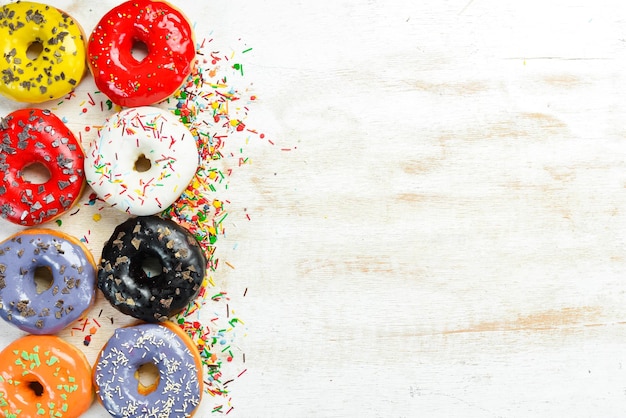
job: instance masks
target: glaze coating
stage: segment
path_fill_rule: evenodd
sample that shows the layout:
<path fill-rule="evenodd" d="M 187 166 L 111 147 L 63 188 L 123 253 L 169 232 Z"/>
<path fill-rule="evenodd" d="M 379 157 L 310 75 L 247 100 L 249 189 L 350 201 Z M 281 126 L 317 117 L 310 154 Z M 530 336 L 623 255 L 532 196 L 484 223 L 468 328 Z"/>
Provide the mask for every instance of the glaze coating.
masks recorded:
<path fill-rule="evenodd" d="M 24 331 L 33 334 L 54 334 L 79 318 L 93 303 L 95 296 L 96 267 L 91 252 L 76 239 L 61 233 L 45 229 L 28 229 L 11 236 L 0 244 L 0 317 Z M 52 283 L 48 289 L 38 293 L 34 278 L 37 268 L 48 268 L 52 275 Z"/>
<path fill-rule="evenodd" d="M 188 21 L 181 11 L 164 1 L 141 0 L 131 0 L 123 3 L 110 10 L 98 23 L 89 37 L 88 46 L 88 63 L 98 88 L 114 102 L 124 107 L 136 107 L 154 104 L 163 100 L 172 95 L 182 84 L 191 72 L 195 57 L 195 48 L 193 32 Z M 147 49 L 147 56 L 140 62 L 132 56 L 132 48 L 138 43 L 142 43 Z"/>
<path fill-rule="evenodd" d="M 174 417 L 191 417 L 201 401 L 202 391 L 201 364 L 199 355 L 190 340 L 180 329 L 176 330 L 176 325 L 170 323 L 166 325 L 144 324 L 118 329 L 102 349 L 94 367 L 94 384 L 97 396 L 104 407 L 112 416 L 122 418 L 143 416 Z M 158 368 L 158 383 L 149 394 L 141 390 L 135 375 L 139 367 L 147 363 L 153 363 Z"/>
<path fill-rule="evenodd" d="M 42 417 L 75 418 L 83 414 L 90 406 L 93 400 L 93 390 L 91 368 L 84 354 L 77 348 L 56 336 L 29 335 L 16 340 L 7 346 L 0 354 L 0 415 L 7 417 Z"/>
<path fill-rule="evenodd" d="M 0 86 L 0 93 L 17 101 L 32 103 L 38 103 L 63 97 L 74 89 L 82 79 L 86 69 L 86 51 L 82 30 L 77 22 L 66 13 L 51 6 L 34 2 L 21 1 L 4 5 L 0 9 L 0 49 L 4 58 L 0 60 L 0 75 L 2 79 Z M 30 59 L 28 51 L 32 44 L 41 44 L 41 52 Z"/>
<path fill-rule="evenodd" d="M 85 164 L 87 182 L 101 198 L 114 207 L 130 214 L 143 216 L 160 213 L 177 200 L 195 176 L 199 161 L 196 143 L 192 134 L 171 112 L 155 107 L 144 107 L 127 109 L 110 116 L 100 130 L 97 137 L 90 143 Z M 141 170 L 136 166 L 139 159 L 148 162 L 149 169 Z"/>
<path fill-rule="evenodd" d="M 147 322 L 165 321 L 171 316 L 183 310 L 197 295 L 201 287 L 206 271 L 206 259 L 195 238 L 184 228 L 171 221 L 154 216 L 131 218 L 117 226 L 109 240 L 104 246 L 98 272 L 98 286 L 112 305 L 122 312 Z M 149 277 L 141 264 L 148 259 L 156 259 L 162 268 L 162 273 Z"/>
<path fill-rule="evenodd" d="M 48 110 L 28 108 L 14 111 L 0 121 L 0 216 L 16 224 L 27 226 L 38 225 L 54 219 L 70 209 L 80 196 L 85 183 L 84 168 L 84 155 L 80 145 L 73 134 L 58 117 Z M 43 184 L 30 183 L 23 178 L 23 171 L 30 165 L 36 163 L 42 164 L 50 172 L 50 178 Z"/>

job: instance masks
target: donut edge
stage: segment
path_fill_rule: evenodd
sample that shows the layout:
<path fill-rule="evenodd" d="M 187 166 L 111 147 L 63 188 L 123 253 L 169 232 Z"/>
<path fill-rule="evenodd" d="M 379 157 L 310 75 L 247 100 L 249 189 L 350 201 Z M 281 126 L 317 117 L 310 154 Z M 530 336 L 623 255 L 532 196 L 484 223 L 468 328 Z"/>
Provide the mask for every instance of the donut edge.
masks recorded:
<path fill-rule="evenodd" d="M 202 400 L 204 391 L 203 370 L 202 362 L 199 350 L 191 338 L 182 328 L 171 321 L 167 321 L 158 323 L 151 323 L 143 321 L 138 321 L 116 329 L 125 328 L 130 328 L 145 324 L 150 325 L 163 326 L 176 334 L 190 351 L 193 355 L 196 366 L 199 385 L 199 403 L 190 414 L 189 417 L 193 417 L 200 407 Z M 108 339 L 103 345 L 98 354 L 91 368 L 92 385 L 93 393 L 99 404 L 103 406 L 103 402 L 99 394 L 99 387 L 96 382 L 97 365 L 100 361 L 103 352 L 108 343 Z M 109 339 L 115 334 L 113 333 Z"/>

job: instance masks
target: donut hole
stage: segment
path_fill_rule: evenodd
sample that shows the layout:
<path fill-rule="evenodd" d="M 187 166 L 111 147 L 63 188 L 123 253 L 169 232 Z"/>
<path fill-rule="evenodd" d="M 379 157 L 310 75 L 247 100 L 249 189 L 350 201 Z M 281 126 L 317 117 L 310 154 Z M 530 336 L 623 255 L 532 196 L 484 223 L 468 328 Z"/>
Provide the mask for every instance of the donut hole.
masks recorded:
<path fill-rule="evenodd" d="M 51 179 L 51 173 L 49 169 L 42 163 L 38 162 L 34 162 L 25 166 L 21 171 L 21 177 L 23 180 L 25 182 L 33 184 L 43 184 L 47 182 Z"/>
<path fill-rule="evenodd" d="M 140 40 L 134 40 L 133 44 L 131 48 L 131 54 L 135 60 L 141 63 L 148 55 L 149 51 L 147 44 Z"/>
<path fill-rule="evenodd" d="M 141 173 L 146 172 L 151 169 L 152 164 L 150 160 L 143 154 L 141 154 L 137 159 L 135 162 L 134 166 L 134 170 Z"/>
<path fill-rule="evenodd" d="M 35 269 L 34 274 L 34 280 L 36 288 L 37 293 L 40 294 L 46 291 L 52 287 L 54 277 L 51 268 L 46 266 L 40 266 Z"/>
<path fill-rule="evenodd" d="M 38 381 L 30 381 L 32 382 L 28 382 L 27 386 L 33 393 L 36 397 L 40 397 L 42 396 L 44 392 L 44 388 L 42 384 Z"/>
<path fill-rule="evenodd" d="M 163 272 L 163 267 L 159 258 L 154 256 L 147 256 L 141 260 L 141 268 L 145 274 L 147 278 L 151 278 L 155 277 L 159 275 Z"/>
<path fill-rule="evenodd" d="M 147 395 L 153 392 L 157 389 L 160 379 L 159 370 L 157 366 L 152 363 L 145 363 L 138 367 L 135 373 L 135 377 L 137 380 L 138 387 L 138 391 L 140 394 Z"/>
<path fill-rule="evenodd" d="M 37 41 L 32 42 L 28 47 L 26 51 L 26 55 L 30 60 L 34 60 L 38 58 L 44 50 L 44 46 L 42 42 L 37 40 Z"/>

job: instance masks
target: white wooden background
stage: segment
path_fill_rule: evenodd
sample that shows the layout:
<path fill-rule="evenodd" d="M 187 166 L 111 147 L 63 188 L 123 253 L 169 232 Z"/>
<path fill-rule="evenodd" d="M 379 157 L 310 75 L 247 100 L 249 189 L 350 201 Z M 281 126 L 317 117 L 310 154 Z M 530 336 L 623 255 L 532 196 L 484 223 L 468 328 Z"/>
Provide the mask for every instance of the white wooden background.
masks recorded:
<path fill-rule="evenodd" d="M 215 277 L 247 327 L 238 342 L 246 357 L 246 373 L 230 385 L 234 417 L 623 417 L 626 412 L 626 6 L 621 1 L 375 0 L 346 1 L 250 0 L 174 2 L 193 17 L 199 37 L 210 36 L 224 48 L 245 41 L 252 49 L 244 69 L 259 101 L 250 109 L 249 122 L 272 138 L 276 146 L 261 142 L 249 145 L 250 163 L 230 180 L 231 221 L 227 235 L 218 241 L 217 256 L 236 268 L 220 267 Z M 124 218 L 108 211 L 96 228 L 86 210 L 73 219 L 65 218 L 66 231 L 81 237 L 90 228 L 90 248 L 98 255 L 113 226 Z M 101 15 L 118 1 L 49 1 L 69 11 L 89 33 Z M 96 113 L 69 119 L 69 125 L 78 132 L 85 123 L 97 124 Z M 22 334 L 1 324 L 0 347 Z M 104 341 L 96 339 L 87 351 L 91 359 Z M 5 113 L 20 106 L 5 100 L 0 103 Z M 199 417 L 212 417 L 209 397 Z M 86 416 L 107 416 L 96 404 Z M 90 77 L 78 89 L 94 89 Z"/>

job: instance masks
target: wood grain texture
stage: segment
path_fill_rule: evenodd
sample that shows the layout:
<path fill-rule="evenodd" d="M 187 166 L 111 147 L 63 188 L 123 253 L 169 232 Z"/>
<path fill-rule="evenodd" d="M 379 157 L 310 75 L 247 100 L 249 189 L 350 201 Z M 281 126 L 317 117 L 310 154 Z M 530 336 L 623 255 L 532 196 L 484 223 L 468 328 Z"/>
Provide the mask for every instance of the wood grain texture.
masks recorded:
<path fill-rule="evenodd" d="M 220 268 L 215 275 L 222 289 L 235 296 L 232 302 L 248 327 L 240 346 L 246 354 L 247 373 L 231 385 L 234 417 L 340 417 L 622 417 L 626 410 L 626 259 L 625 255 L 626 211 L 626 117 L 626 8 L 618 1 L 503 2 L 494 0 L 399 2 L 390 0 L 326 1 L 235 0 L 227 3 L 175 3 L 197 19 L 196 30 L 226 46 L 242 37 L 254 49 L 245 68 L 259 99 L 248 118 L 272 137 L 278 145 L 251 144 L 251 163 L 230 180 L 229 197 L 234 218 L 250 214 L 251 222 L 234 222 L 218 245 L 218 255 L 236 268 Z M 79 236 L 90 230 L 90 247 L 96 255 L 120 216 L 110 210 L 96 228 L 86 212 L 66 220 L 67 228 Z M 109 0 L 87 5 L 57 0 L 90 31 L 101 14 L 117 2 Z M 2 324 L 2 346 L 19 334 Z M 86 121 L 69 116 L 69 127 L 78 131 Z M 101 417 L 106 415 L 96 404 L 87 416 Z M 93 348 L 103 344 L 107 332 L 98 332 Z M 6 112 L 18 105 L 0 101 Z M 206 407 L 198 416 L 214 416 Z"/>

